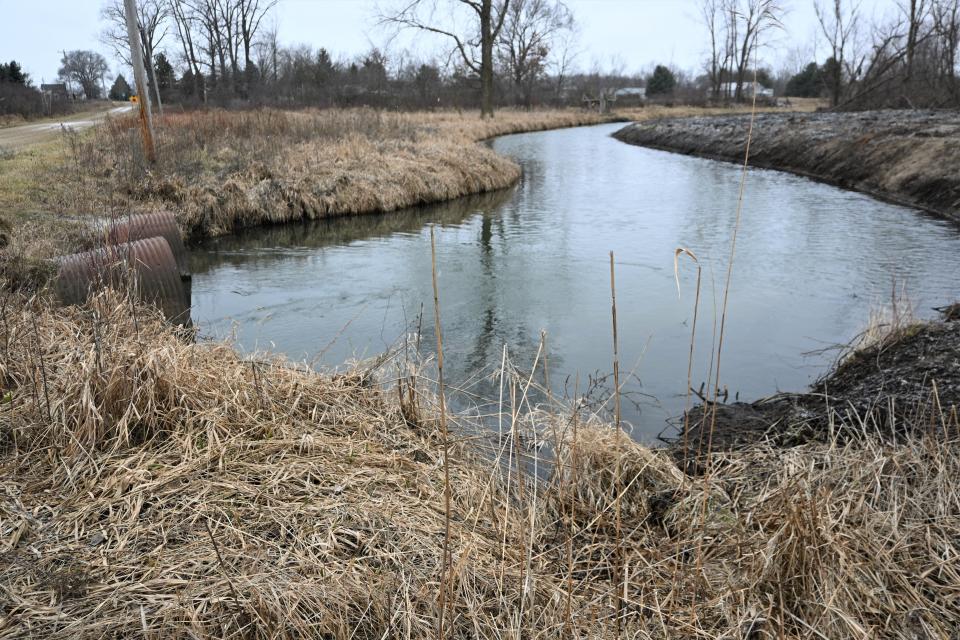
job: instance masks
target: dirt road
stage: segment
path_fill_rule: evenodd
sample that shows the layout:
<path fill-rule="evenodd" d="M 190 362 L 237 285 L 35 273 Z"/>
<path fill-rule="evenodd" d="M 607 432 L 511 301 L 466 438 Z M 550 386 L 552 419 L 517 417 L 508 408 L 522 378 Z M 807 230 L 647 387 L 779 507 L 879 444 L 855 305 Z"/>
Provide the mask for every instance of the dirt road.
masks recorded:
<path fill-rule="evenodd" d="M 133 105 L 123 105 L 98 112 L 78 114 L 58 120 L 12 127 L 0 129 L 0 148 L 7 149 L 16 149 L 48 140 L 54 137 L 60 132 L 62 127 L 79 130 L 92 126 L 109 115 L 118 115 L 133 110 Z"/>

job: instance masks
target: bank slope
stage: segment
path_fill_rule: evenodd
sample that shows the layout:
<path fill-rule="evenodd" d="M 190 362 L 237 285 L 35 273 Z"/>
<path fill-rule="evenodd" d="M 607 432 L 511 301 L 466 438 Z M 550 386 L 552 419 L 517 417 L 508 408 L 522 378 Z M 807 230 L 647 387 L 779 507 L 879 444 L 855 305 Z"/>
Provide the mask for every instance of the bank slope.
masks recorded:
<path fill-rule="evenodd" d="M 769 113 L 756 115 L 750 153 L 750 165 L 792 172 L 901 204 L 917 207 L 960 223 L 960 113 L 953 111 L 896 111 L 889 110 L 854 113 Z M 751 118 L 746 115 L 731 116 L 657 120 L 632 124 L 614 134 L 617 139 L 627 143 L 705 157 L 742 162 Z"/>

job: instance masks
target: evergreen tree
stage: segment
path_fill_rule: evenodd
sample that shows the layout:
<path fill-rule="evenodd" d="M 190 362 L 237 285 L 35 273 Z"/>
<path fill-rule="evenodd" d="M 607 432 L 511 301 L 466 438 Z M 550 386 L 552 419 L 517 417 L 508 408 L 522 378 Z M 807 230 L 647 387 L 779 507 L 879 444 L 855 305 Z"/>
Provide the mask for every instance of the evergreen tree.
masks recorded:
<path fill-rule="evenodd" d="M 316 83 L 319 87 L 324 87 L 330 84 L 336 74 L 337 70 L 329 54 L 325 48 L 321 48 L 317 54 L 313 72 Z M 351 65 L 351 71 L 356 72 L 356 65 Z"/>
<path fill-rule="evenodd" d="M 791 77 L 787 83 L 785 92 L 788 97 L 819 97 L 823 89 L 823 80 L 821 70 L 815 62 L 811 62 L 799 73 Z"/>
<path fill-rule="evenodd" d="M 649 79 L 647 85 L 647 96 L 665 95 L 672 93 L 676 85 L 676 78 L 673 72 L 663 65 L 657 65 Z"/>
<path fill-rule="evenodd" d="M 161 96 L 165 99 L 175 87 L 176 83 L 176 76 L 175 71 L 164 53 L 161 52 L 155 56 L 154 73 Z"/>
<path fill-rule="evenodd" d="M 842 92 L 843 82 L 843 73 L 841 65 L 835 58 L 829 57 L 819 69 L 821 85 L 818 89 L 821 90 L 825 89 L 828 94 L 836 97 L 836 102 L 838 102 Z"/>
<path fill-rule="evenodd" d="M 133 93 L 131 88 L 122 74 L 118 74 L 109 92 L 109 96 L 110 100 L 119 101 L 128 101 Z"/>
<path fill-rule="evenodd" d="M 8 64 L 0 63 L 0 82 L 6 82 L 28 86 L 29 84 L 29 75 L 23 72 L 21 65 L 12 59 Z"/>

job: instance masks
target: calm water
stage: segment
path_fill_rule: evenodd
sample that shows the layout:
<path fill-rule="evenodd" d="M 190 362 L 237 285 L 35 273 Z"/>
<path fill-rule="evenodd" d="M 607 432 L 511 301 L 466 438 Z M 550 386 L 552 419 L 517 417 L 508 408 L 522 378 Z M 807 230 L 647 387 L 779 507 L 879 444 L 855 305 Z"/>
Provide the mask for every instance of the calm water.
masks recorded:
<path fill-rule="evenodd" d="M 492 144 L 497 151 L 515 158 L 524 166 L 523 183 L 508 191 L 395 214 L 260 229 L 212 242 L 193 253 L 193 313 L 202 330 L 209 336 L 235 335 L 244 349 L 269 349 L 328 366 L 381 353 L 414 327 L 423 304 L 423 345 L 433 345 L 429 223 L 437 223 L 439 272 L 448 380 L 483 396 L 497 393 L 494 383 L 475 380 L 478 373 L 498 368 L 505 343 L 518 367 L 532 365 L 543 328 L 547 333 L 552 386 L 561 395 L 580 373 L 581 387 L 612 369 L 608 251 L 615 251 L 622 370 L 634 372 L 625 385 L 625 415 L 638 439 L 652 440 L 683 407 L 696 273 L 690 261 L 681 262 L 681 298 L 677 293 L 673 268 L 674 249 L 684 246 L 696 253 L 705 268 L 693 387 L 707 378 L 714 310 L 721 302 L 740 175 L 737 166 L 625 145 L 609 137 L 619 124 L 503 137 Z M 960 236 L 956 228 L 909 210 L 782 173 L 750 171 L 734 269 L 721 374 L 732 398 L 753 399 L 780 391 L 801 390 L 828 367 L 836 352 L 821 350 L 848 341 L 865 325 L 871 306 L 890 301 L 892 288 L 904 289 L 920 315 L 932 315 L 928 308 L 960 297 Z"/>

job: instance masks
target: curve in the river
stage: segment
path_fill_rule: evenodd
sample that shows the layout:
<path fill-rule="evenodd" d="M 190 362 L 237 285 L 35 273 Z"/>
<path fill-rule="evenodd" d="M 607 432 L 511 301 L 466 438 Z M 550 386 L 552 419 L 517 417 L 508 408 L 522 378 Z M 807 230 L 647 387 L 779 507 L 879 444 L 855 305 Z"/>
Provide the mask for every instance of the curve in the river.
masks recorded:
<path fill-rule="evenodd" d="M 687 247 L 699 256 L 704 272 L 694 371 L 694 388 L 707 379 L 740 176 L 737 166 L 623 144 L 609 137 L 621 124 L 507 136 L 493 141 L 496 151 L 515 157 L 524 167 L 523 181 L 514 189 L 403 212 L 259 229 L 209 242 L 192 256 L 194 319 L 208 336 L 235 333 L 242 347 L 275 350 L 328 365 L 379 353 L 416 325 L 421 308 L 432 304 L 428 223 L 437 223 L 447 380 L 480 396 L 495 397 L 495 383 L 485 375 L 498 368 L 505 343 L 515 364 L 529 367 L 534 361 L 542 329 L 547 331 L 552 384 L 557 394 L 572 393 L 579 373 L 580 390 L 602 407 L 609 389 L 605 374 L 612 369 L 608 251 L 615 251 L 622 368 L 625 372 L 625 416 L 641 439 L 653 439 L 683 407 L 696 275 L 690 263 L 681 263 L 681 294 L 679 300 L 672 267 L 675 248 Z M 779 172 L 750 170 L 734 271 L 721 374 L 731 398 L 752 399 L 784 390 L 801 390 L 830 364 L 835 344 L 845 343 L 863 327 L 872 307 L 903 291 L 920 313 L 959 294 L 960 237 L 950 225 L 917 215 L 915 211 Z M 423 348 L 432 344 L 432 314 L 423 313 Z"/>

